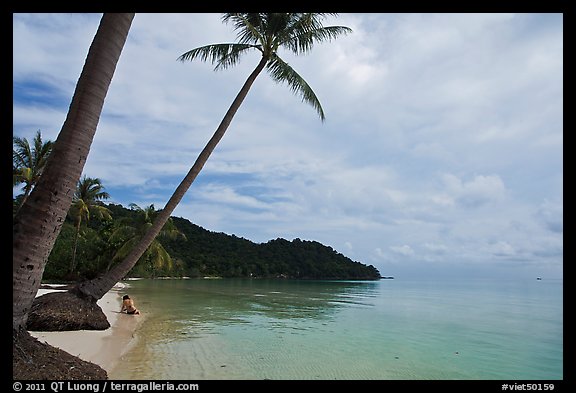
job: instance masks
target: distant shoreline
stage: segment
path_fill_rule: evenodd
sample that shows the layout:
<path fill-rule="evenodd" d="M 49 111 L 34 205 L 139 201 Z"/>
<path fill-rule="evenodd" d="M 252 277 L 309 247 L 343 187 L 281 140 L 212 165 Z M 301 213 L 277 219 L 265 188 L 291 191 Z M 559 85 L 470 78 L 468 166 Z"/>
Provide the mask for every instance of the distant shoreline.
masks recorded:
<path fill-rule="evenodd" d="M 160 277 L 151 278 L 145 277 L 130 277 L 125 279 L 125 281 L 138 280 L 169 280 L 173 279 L 176 280 L 180 279 L 201 280 L 226 279 L 251 280 L 276 280 L 281 281 L 285 280 L 302 281 L 377 281 L 383 279 L 394 279 L 394 276 L 369 277 L 361 278 L 314 278 L 292 277 L 262 277 L 258 276 L 250 277 L 234 277 L 212 276 L 195 277 L 185 276 L 180 277 L 176 276 L 164 276 Z"/>

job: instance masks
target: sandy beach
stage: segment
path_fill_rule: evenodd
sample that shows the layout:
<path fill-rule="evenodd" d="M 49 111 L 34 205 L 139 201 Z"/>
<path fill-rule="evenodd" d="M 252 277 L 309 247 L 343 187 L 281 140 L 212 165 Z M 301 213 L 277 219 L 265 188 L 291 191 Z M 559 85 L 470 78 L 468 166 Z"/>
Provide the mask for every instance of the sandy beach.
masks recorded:
<path fill-rule="evenodd" d="M 57 332 L 38 332 L 30 331 L 31 335 L 41 341 L 63 350 L 84 360 L 97 364 L 109 373 L 125 353 L 135 341 L 134 332 L 144 319 L 144 315 L 128 315 L 119 312 L 122 302 L 121 298 L 124 293 L 124 286 L 120 282 L 97 302 L 107 317 L 111 327 L 102 331 L 88 330 Z M 36 296 L 40 296 L 53 290 L 40 289 Z"/>

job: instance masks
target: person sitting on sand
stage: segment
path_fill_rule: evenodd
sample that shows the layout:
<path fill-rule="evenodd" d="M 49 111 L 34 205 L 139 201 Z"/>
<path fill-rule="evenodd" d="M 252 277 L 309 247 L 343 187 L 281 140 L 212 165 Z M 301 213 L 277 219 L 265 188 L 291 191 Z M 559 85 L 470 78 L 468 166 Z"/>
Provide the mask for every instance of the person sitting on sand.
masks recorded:
<path fill-rule="evenodd" d="M 121 313 L 125 311 L 128 314 L 140 314 L 139 310 L 135 308 L 134 302 L 128 295 L 124 295 L 122 304 Z"/>

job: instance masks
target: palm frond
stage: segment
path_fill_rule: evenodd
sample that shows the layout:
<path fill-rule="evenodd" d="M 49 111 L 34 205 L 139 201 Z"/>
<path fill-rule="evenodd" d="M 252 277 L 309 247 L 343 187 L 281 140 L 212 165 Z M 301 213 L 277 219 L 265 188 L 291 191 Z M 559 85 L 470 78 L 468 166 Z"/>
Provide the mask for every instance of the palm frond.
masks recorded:
<path fill-rule="evenodd" d="M 128 239 L 134 238 L 136 235 L 136 230 L 132 227 L 127 224 L 126 221 L 130 219 L 126 218 L 125 222 L 121 224 L 115 223 L 115 228 L 112 232 L 109 239 L 112 243 L 119 242 L 124 242 Z"/>
<path fill-rule="evenodd" d="M 127 240 L 116 252 L 113 257 L 113 260 L 123 259 L 129 254 L 132 249 L 137 243 L 138 239 L 134 237 Z"/>
<path fill-rule="evenodd" d="M 158 242 L 156 242 L 155 247 L 151 251 L 152 262 L 155 269 L 160 269 L 164 267 L 168 270 L 171 270 L 173 266 L 173 262 L 171 257 L 165 248 Z"/>
<path fill-rule="evenodd" d="M 271 76 L 276 82 L 281 83 L 286 82 L 292 91 L 296 94 L 301 95 L 302 101 L 312 105 L 319 115 L 321 120 L 324 121 L 325 119 L 324 113 L 320 103 L 316 95 L 308 84 L 292 67 L 277 56 L 273 56 L 272 60 L 267 63 L 267 68 Z"/>
<path fill-rule="evenodd" d="M 106 220 L 110 220 L 112 219 L 111 212 L 109 209 L 104 206 L 94 205 L 91 208 L 98 218 Z"/>
<path fill-rule="evenodd" d="M 222 20 L 225 23 L 233 22 L 234 29 L 237 33 L 237 37 L 240 43 L 247 44 L 257 44 L 264 45 L 266 40 L 264 31 L 266 31 L 265 26 L 266 19 L 263 14 L 257 13 L 231 13 L 223 15 Z"/>
<path fill-rule="evenodd" d="M 32 167 L 32 151 L 29 144 L 27 138 L 13 137 L 13 144 L 16 148 L 13 148 L 13 166 L 18 167 Z"/>
<path fill-rule="evenodd" d="M 38 130 L 35 137 L 33 141 L 34 145 L 33 160 L 34 158 L 34 165 L 39 168 L 43 169 L 44 165 L 53 147 L 53 142 L 49 140 L 45 142 L 42 141 L 41 131 Z"/>
<path fill-rule="evenodd" d="M 184 61 L 191 61 L 197 59 L 215 64 L 214 70 L 225 69 L 238 63 L 241 54 L 250 49 L 255 48 L 260 49 L 260 47 L 256 45 L 237 43 L 226 43 L 224 44 L 212 44 L 193 49 L 181 55 L 177 60 Z"/>
<path fill-rule="evenodd" d="M 196 48 L 181 55 L 178 59 L 182 61 L 198 59 L 210 62 L 215 65 L 215 70 L 227 68 L 237 63 L 241 55 L 250 49 L 258 49 L 262 54 L 266 67 L 273 79 L 277 82 L 286 82 L 293 92 L 302 97 L 302 101 L 311 104 L 316 110 L 322 121 L 325 120 L 324 112 L 318 99 L 313 91 L 304 79 L 284 61 L 279 57 L 277 52 L 280 47 L 284 47 L 297 55 L 309 51 L 316 42 L 330 41 L 341 35 L 353 32 L 350 28 L 342 26 L 332 26 L 324 27 L 322 23 L 326 16 L 337 14 L 314 13 L 227 13 L 222 16 L 222 22 L 232 24 L 236 32 L 239 43 L 214 44 Z"/>
<path fill-rule="evenodd" d="M 314 44 L 316 43 L 333 40 L 339 36 L 351 33 L 353 31 L 349 28 L 344 26 L 330 26 L 326 27 L 323 27 L 311 29 L 303 28 L 294 30 L 294 34 L 282 41 L 278 45 L 284 47 L 297 55 L 308 52 L 312 49 Z"/>

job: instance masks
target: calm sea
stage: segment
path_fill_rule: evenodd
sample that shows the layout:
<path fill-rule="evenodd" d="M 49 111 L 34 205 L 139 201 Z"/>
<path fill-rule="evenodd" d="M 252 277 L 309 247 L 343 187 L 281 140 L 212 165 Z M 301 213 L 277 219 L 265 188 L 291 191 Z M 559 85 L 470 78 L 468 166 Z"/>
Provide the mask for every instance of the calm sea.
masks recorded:
<path fill-rule="evenodd" d="M 562 280 L 438 280 L 316 281 L 225 279 L 192 279 L 188 280 L 130 280 L 126 289 L 147 318 L 136 333 L 137 342 L 117 368 L 109 373 L 110 379 L 216 379 L 389 380 L 457 380 L 483 379 L 530 380 L 563 379 L 563 311 Z"/>

